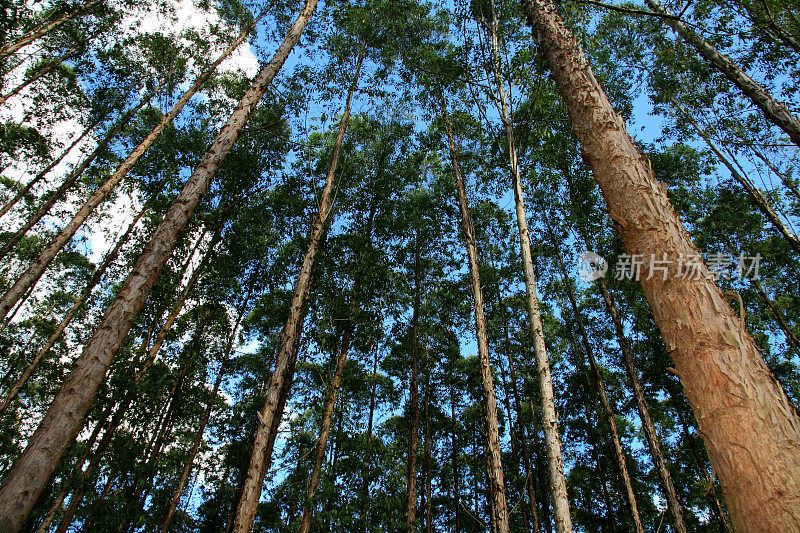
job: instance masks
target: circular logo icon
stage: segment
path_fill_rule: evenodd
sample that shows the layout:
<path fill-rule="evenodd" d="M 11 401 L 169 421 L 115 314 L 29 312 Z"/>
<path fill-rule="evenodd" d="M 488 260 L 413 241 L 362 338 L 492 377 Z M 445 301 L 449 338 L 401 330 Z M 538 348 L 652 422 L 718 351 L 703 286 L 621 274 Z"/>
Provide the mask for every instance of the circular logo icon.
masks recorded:
<path fill-rule="evenodd" d="M 579 256 L 578 271 L 579 277 L 586 282 L 591 282 L 603 277 L 604 277 L 608 269 L 608 263 L 599 255 L 591 251 L 585 251 Z"/>

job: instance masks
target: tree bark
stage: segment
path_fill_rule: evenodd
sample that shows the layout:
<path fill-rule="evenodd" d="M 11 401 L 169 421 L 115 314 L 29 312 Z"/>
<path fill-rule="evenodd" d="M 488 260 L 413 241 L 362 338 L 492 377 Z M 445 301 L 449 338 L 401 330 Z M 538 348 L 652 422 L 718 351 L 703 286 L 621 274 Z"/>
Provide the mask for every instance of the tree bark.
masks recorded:
<path fill-rule="evenodd" d="M 772 531 L 800 529 L 800 437 L 800 420 L 780 385 L 770 372 L 753 341 L 713 280 L 705 265 L 701 265 L 699 280 L 679 277 L 673 264 L 664 280 L 659 274 L 640 281 L 648 301 L 698 422 L 710 459 L 724 492 L 734 527 L 744 531 Z M 610 215 L 617 224 L 626 252 L 652 259 L 664 255 L 671 260 L 700 254 L 667 198 L 666 187 L 657 181 L 646 158 L 635 147 L 595 77 L 576 39 L 570 34 L 550 0 L 523 0 L 523 5 L 544 59 L 549 63 L 557 85 L 567 107 L 586 160 L 602 190 Z"/>
<path fill-rule="evenodd" d="M 502 454 L 497 417 L 497 407 L 487 340 L 483 292 L 481 287 L 474 232 L 468 207 L 465 187 L 458 162 L 457 149 L 450 124 L 447 121 L 446 126 L 449 151 L 454 174 L 465 244 L 467 251 L 474 308 L 474 316 L 481 371 L 481 378 L 484 396 L 484 409 L 487 434 L 487 452 L 488 474 L 492 499 L 491 504 L 495 514 L 498 533 L 510 533 L 510 520 L 506 501 L 504 477 L 501 458 Z"/>
<path fill-rule="evenodd" d="M 671 14 L 658 0 L 644 0 L 652 11 L 661 15 L 671 15 L 662 19 L 668 25 L 688 43 L 704 58 L 712 64 L 732 83 L 742 91 L 763 113 L 767 119 L 785 132 L 796 145 L 800 146 L 800 121 L 789 111 L 785 105 L 774 99 L 770 93 L 753 79 L 729 58 Z"/>
<path fill-rule="evenodd" d="M 306 0 L 304 7 L 270 62 L 262 68 L 199 165 L 170 208 L 107 311 L 96 332 L 87 342 L 83 351 L 23 453 L 13 465 L 0 488 L 0 528 L 15 532 L 20 529 L 71 440 L 79 431 L 86 412 L 109 367 L 141 309 L 160 272 L 198 203 L 243 129 L 254 108 L 284 63 L 316 7 L 317 0 Z"/>
<path fill-rule="evenodd" d="M 415 531 L 415 525 L 417 506 L 417 467 L 419 420 L 420 416 L 419 407 L 418 373 L 419 365 L 419 324 L 421 283 L 420 279 L 419 250 L 417 247 L 414 260 L 414 296 L 412 318 L 412 327 L 411 334 L 412 338 L 410 383 L 409 414 L 408 452 L 406 474 L 406 495 L 405 532 L 410 533 Z"/>

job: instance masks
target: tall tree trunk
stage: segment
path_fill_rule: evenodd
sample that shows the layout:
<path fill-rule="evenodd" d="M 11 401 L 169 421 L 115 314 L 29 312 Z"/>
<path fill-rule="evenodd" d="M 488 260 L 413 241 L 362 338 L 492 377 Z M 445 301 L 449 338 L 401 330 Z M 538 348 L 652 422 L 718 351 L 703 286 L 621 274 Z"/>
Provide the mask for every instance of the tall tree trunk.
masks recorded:
<path fill-rule="evenodd" d="M 178 235 L 187 224 L 178 220 L 188 219 L 246 124 L 247 120 L 275 76 L 282 66 L 300 35 L 318 0 L 307 0 L 302 12 L 271 60 L 260 72 L 188 181 L 158 229 Z M 63 247 L 67 244 L 90 215 L 119 184 L 137 162 L 154 143 L 187 103 L 208 81 L 221 63 L 246 39 L 255 24 L 266 12 L 262 12 L 217 59 L 197 79 L 159 123 L 115 171 L 89 198 L 67 224 L 41 253 L 0 300 L 0 322 L 5 317 L 11 307 L 24 294 L 26 289 L 33 286 Z M 8 250 L 10 240 L 0 253 L 1 259 Z M 157 93 L 170 77 L 170 73 L 153 94 Z M 167 245 L 172 239 L 161 237 Z M 83 170 L 73 176 L 76 181 Z M 175 221 L 168 220 L 170 215 L 176 217 Z"/>
<path fill-rule="evenodd" d="M 4 216 L 22 199 L 31 191 L 33 187 L 43 179 L 82 141 L 102 122 L 107 118 L 107 115 L 101 115 L 89 124 L 74 141 L 30 180 L 0 209 L 0 219 Z"/>
<path fill-rule="evenodd" d="M 168 533 L 175 512 L 177 508 L 193 467 L 194 461 L 202 443 L 204 433 L 212 412 L 222 380 L 227 369 L 228 360 L 233 349 L 239 327 L 243 318 L 249 296 L 244 299 L 238 311 L 238 315 L 229 337 L 216 378 L 193 442 L 169 505 L 162 526 L 162 533 Z"/>
<path fill-rule="evenodd" d="M 456 430 L 457 426 L 456 411 L 456 398 L 455 387 L 451 385 L 450 397 L 451 403 L 451 455 L 452 481 L 452 496 L 454 508 L 453 525 L 453 533 L 461 533 L 461 516 L 460 509 L 461 505 L 460 482 L 458 464 L 457 434 Z"/>
<path fill-rule="evenodd" d="M 429 348 L 426 343 L 425 350 L 424 407 L 424 447 L 423 452 L 425 468 L 425 533 L 432 533 L 432 462 L 430 420 L 430 371 L 431 373 Z"/>
<path fill-rule="evenodd" d="M 705 40 L 673 15 L 657 0 L 645 0 L 646 4 L 655 12 L 662 15 L 668 15 L 662 19 L 704 58 L 712 64 L 732 83 L 742 91 L 764 114 L 767 119 L 785 132 L 796 145 L 800 146 L 800 121 L 787 108 L 784 104 L 775 100 L 769 92 L 754 80 L 728 57 L 717 50 L 712 44 Z"/>
<path fill-rule="evenodd" d="M 371 464 L 373 455 L 372 448 L 374 417 L 376 406 L 376 399 L 377 377 L 379 357 L 379 350 L 378 343 L 375 341 L 375 355 L 373 361 L 373 366 L 372 373 L 370 377 L 370 398 L 367 430 L 365 444 L 366 448 L 361 491 L 362 505 L 361 513 L 362 523 L 360 527 L 362 532 L 366 532 L 369 518 L 370 502 L 370 496 L 369 487 L 372 470 Z"/>
<path fill-rule="evenodd" d="M 703 264 L 699 279 L 679 278 L 673 265 L 666 280 L 657 275 L 641 280 L 642 290 L 650 305 L 698 423 L 713 466 L 725 494 L 734 527 L 744 531 L 771 531 L 800 530 L 800 437 L 800 420 L 779 383 L 770 372 L 755 344 Z M 587 161 L 605 197 L 610 216 L 616 221 L 627 253 L 649 258 L 665 256 L 675 262 L 680 255 L 696 257 L 700 254 L 667 198 L 666 187 L 657 181 L 646 158 L 635 147 L 595 77 L 581 49 L 549 0 L 523 0 L 523 5 L 544 58 L 549 63 Z"/>
<path fill-rule="evenodd" d="M 418 452 L 419 406 L 418 374 L 419 366 L 419 325 L 421 282 L 419 259 L 419 250 L 417 246 L 414 261 L 414 292 L 411 338 L 412 343 L 411 356 L 411 368 L 410 381 L 408 449 L 406 475 L 406 493 L 405 532 L 410 533 L 415 531 L 415 526 L 417 503 L 417 460 Z"/>
<path fill-rule="evenodd" d="M 510 341 L 508 321 L 505 308 L 499 290 L 497 294 L 499 312 L 501 317 L 504 333 L 507 359 L 509 364 L 510 389 L 514 402 L 514 411 L 516 418 L 517 439 L 519 443 L 525 475 L 525 489 L 528 500 L 532 531 L 536 533 L 540 533 L 541 525 L 538 510 L 533 468 L 528 443 L 528 438 L 522 415 L 522 404 L 517 386 L 516 364 Z M 509 420 L 512 414 L 509 410 Z"/>
<path fill-rule="evenodd" d="M 538 298 L 536 291 L 536 280 L 530 246 L 530 236 L 525 212 L 524 197 L 521 182 L 519 164 L 515 140 L 513 120 L 503 79 L 500 72 L 500 60 L 498 22 L 493 0 L 491 31 L 493 58 L 492 67 L 499 103 L 498 108 L 506 135 L 511 177 L 515 200 L 515 205 L 526 291 L 526 300 L 539 382 L 548 466 L 556 529 L 557 533 L 572 533 L 572 527 L 563 468 L 563 462 L 550 367 L 544 337 Z"/>
<path fill-rule="evenodd" d="M 270 62 L 264 66 L 170 208 L 107 311 L 96 332 L 87 342 L 83 351 L 39 426 L 28 442 L 28 446 L 12 467 L 0 488 L 0 528 L 15 532 L 21 528 L 69 443 L 80 430 L 86 412 L 109 367 L 141 309 L 160 272 L 198 203 L 247 122 L 248 118 L 290 53 L 317 5 L 317 0 L 306 0 L 302 10 Z"/>
<path fill-rule="evenodd" d="M 509 513 L 506 502 L 504 478 L 501 459 L 502 455 L 498 425 L 496 400 L 488 348 L 484 310 L 483 292 L 481 287 L 474 232 L 468 207 L 465 187 L 458 162 L 457 149 L 450 124 L 447 121 L 446 125 L 449 150 L 455 181 L 470 272 L 472 294 L 474 302 L 474 316 L 481 371 L 481 379 L 483 389 L 487 436 L 487 454 L 489 482 L 491 487 L 492 507 L 496 515 L 497 529 L 499 533 L 510 533 Z"/>
<path fill-rule="evenodd" d="M 327 442 L 329 437 L 331 424 L 350 345 L 353 326 L 352 322 L 348 322 L 341 341 L 335 363 L 335 372 L 328 391 L 319 437 L 316 448 L 313 468 L 305 501 L 300 529 L 300 533 L 309 533 L 311 528 L 314 509 L 314 497 L 321 478 L 323 462 L 325 458 Z"/>
<path fill-rule="evenodd" d="M 301 310 L 308 291 L 313 264 L 321 241 L 332 206 L 332 196 L 334 177 L 340 156 L 341 148 L 348 123 L 353 94 L 363 60 L 364 48 L 362 47 L 356 69 L 356 79 L 351 87 L 336 137 L 330 166 L 319 202 L 319 210 L 311 228 L 307 250 L 296 283 L 287 320 L 276 359 L 276 365 L 267 387 L 267 394 L 264 407 L 259 416 L 260 423 L 257 429 L 247 475 L 240 500 L 234 525 L 234 533 L 247 533 L 251 531 L 267 465 L 270 459 L 266 455 L 270 429 L 277 414 L 276 408 L 283 388 L 292 377 L 287 372 L 293 346 L 297 340 L 296 333 L 301 316 Z"/>
<path fill-rule="evenodd" d="M 549 234 L 554 248 L 565 289 L 584 349 L 589 361 L 589 369 L 599 397 L 603 414 L 607 424 L 616 461 L 617 468 L 631 514 L 631 519 L 636 533 L 644 533 L 632 483 L 627 467 L 625 455 L 618 432 L 614 413 L 607 395 L 605 385 L 600 368 L 597 363 L 576 299 L 572 285 L 565 266 L 558 242 L 553 234 L 552 229 L 548 227 Z"/>

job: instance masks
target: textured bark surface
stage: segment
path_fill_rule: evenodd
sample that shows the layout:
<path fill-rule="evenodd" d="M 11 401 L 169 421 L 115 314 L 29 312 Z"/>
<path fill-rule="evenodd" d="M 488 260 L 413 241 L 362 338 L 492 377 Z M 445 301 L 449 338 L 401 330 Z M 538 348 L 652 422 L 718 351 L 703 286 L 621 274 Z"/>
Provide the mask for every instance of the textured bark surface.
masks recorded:
<path fill-rule="evenodd" d="M 243 129 L 252 112 L 293 48 L 316 7 L 317 0 L 307 0 L 299 16 L 292 26 L 270 62 L 262 68 L 192 175 L 167 212 L 107 311 L 96 331 L 86 344 L 82 353 L 22 454 L 6 476 L 0 489 L 0 529 L 14 532 L 20 529 L 67 447 L 80 430 L 85 415 L 107 371 L 144 304 L 162 267 L 166 262 L 193 212 Z"/>
<path fill-rule="evenodd" d="M 640 282 L 696 418 L 712 464 L 722 486 L 735 530 L 756 532 L 800 530 L 800 420 L 778 382 L 770 372 L 753 341 L 703 265 L 700 279 L 678 278 L 674 263 L 665 281 L 660 274 Z M 657 181 L 647 159 L 636 149 L 593 73 L 581 49 L 549 0 L 523 0 L 523 5 L 544 58 L 548 62 L 567 108 L 586 160 L 602 190 L 610 215 L 617 225 L 627 253 L 661 258 L 663 253 L 672 260 L 700 254 L 667 198 L 666 187 Z"/>
<path fill-rule="evenodd" d="M 646 4 L 656 13 L 672 16 L 663 18 L 664 22 L 668 25 L 696 50 L 703 57 L 714 65 L 724 76 L 741 90 L 763 113 L 768 120 L 783 130 L 796 145 L 800 146 L 800 121 L 787 108 L 784 104 L 774 99 L 770 93 L 753 79 L 729 58 L 671 14 L 658 0 L 645 0 Z"/>
<path fill-rule="evenodd" d="M 467 252 L 471 283 L 471 287 L 474 303 L 473 310 L 481 373 L 481 380 L 484 396 L 484 409 L 486 428 L 487 472 L 495 527 L 499 533 L 509 533 L 510 529 L 509 511 L 507 507 L 498 422 L 496 400 L 487 339 L 483 291 L 481 286 L 474 231 L 468 207 L 465 187 L 459 165 L 456 147 L 449 121 L 447 125 L 447 139 L 458 199 L 465 245 Z"/>

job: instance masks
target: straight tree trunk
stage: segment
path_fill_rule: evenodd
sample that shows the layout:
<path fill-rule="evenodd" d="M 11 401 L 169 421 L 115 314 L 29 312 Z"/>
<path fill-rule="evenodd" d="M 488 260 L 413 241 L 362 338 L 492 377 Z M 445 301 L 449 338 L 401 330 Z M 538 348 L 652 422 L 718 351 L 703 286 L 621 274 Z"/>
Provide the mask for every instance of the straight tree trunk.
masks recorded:
<path fill-rule="evenodd" d="M 424 417 L 425 421 L 424 430 L 424 448 L 423 452 L 425 467 L 425 533 L 432 533 L 432 462 L 430 422 L 430 374 L 431 370 L 430 365 L 429 347 L 426 344 L 425 351 L 426 354 L 425 361 L 424 406 Z"/>
<path fill-rule="evenodd" d="M 31 287 L 35 284 L 59 252 L 70 240 L 91 214 L 118 185 L 193 96 L 203 87 L 223 61 L 245 40 L 256 23 L 266 12 L 262 12 L 217 59 L 197 79 L 159 123 L 104 183 L 88 199 L 69 222 L 40 254 L 0 300 L 0 322 L 5 317 L 12 306 Z M 250 87 L 192 175 L 168 213 L 188 219 L 246 124 L 247 120 L 280 68 L 299 37 L 318 0 L 307 0 L 302 12 L 270 62 L 265 65 L 253 81 Z M 164 218 L 164 231 L 171 227 L 178 230 L 172 233 L 180 233 L 186 224 L 171 222 Z M 9 241 L 0 253 L 1 259 L 8 250 Z M 169 74 L 154 94 L 169 80 Z M 73 177 L 76 181 L 83 169 Z"/>
<path fill-rule="evenodd" d="M 590 372 L 599 396 L 602 411 L 607 423 L 619 475 L 623 485 L 625 495 L 631 514 L 631 518 L 634 529 L 637 533 L 644 533 L 632 484 L 618 432 L 614 413 L 607 395 L 605 385 L 600 368 L 597 363 L 575 296 L 558 243 L 551 229 L 549 228 L 551 240 L 555 250 L 565 289 L 578 329 L 584 349 L 589 361 Z"/>
<path fill-rule="evenodd" d="M 498 27 L 498 21 L 493 1 L 492 12 L 493 17 L 491 28 L 494 79 L 499 102 L 498 109 L 505 130 L 518 229 L 520 238 L 521 254 L 526 290 L 526 300 L 539 382 L 548 466 L 556 529 L 556 533 L 572 533 L 572 526 L 565 480 L 563 470 L 563 462 L 550 367 L 544 337 L 538 298 L 536 291 L 536 280 L 530 246 L 530 236 L 525 211 L 520 172 L 515 140 L 513 120 L 503 79 L 500 72 L 500 59 Z"/>
<path fill-rule="evenodd" d="M 27 448 L 12 466 L 0 488 L 0 528 L 12 532 L 19 531 L 71 440 L 79 432 L 86 412 L 109 367 L 141 309 L 160 272 L 198 203 L 243 129 L 254 108 L 286 60 L 315 9 L 318 0 L 306 0 L 302 10 L 270 62 L 264 66 L 170 208 L 107 311 L 96 332 L 87 342 L 83 351 L 39 426 L 28 442 Z"/>
<path fill-rule="evenodd" d="M 249 533 L 252 528 L 266 470 L 270 458 L 267 453 L 270 429 L 274 423 L 278 414 L 276 408 L 280 400 L 281 392 L 293 376 L 287 374 L 293 348 L 296 341 L 301 318 L 301 312 L 309 287 L 312 269 L 332 206 L 332 196 L 335 174 L 339 161 L 342 144 L 347 127 L 353 94 L 363 60 L 365 47 L 362 47 L 356 69 L 356 80 L 351 87 L 336 137 L 330 166 L 319 202 L 319 210 L 310 230 L 308 247 L 299 272 L 290 306 L 289 313 L 276 359 L 276 365 L 267 387 L 267 394 L 264 407 L 259 416 L 260 423 L 257 429 L 247 475 L 237 510 L 234 526 L 234 533 Z"/>
<path fill-rule="evenodd" d="M 800 419 L 779 383 L 770 372 L 753 341 L 703 264 L 698 279 L 679 277 L 673 264 L 664 280 L 660 274 L 641 280 L 642 290 L 649 303 L 695 416 L 730 510 L 734 528 L 744 531 L 775 531 L 800 530 Z M 646 258 L 665 257 L 675 262 L 681 253 L 685 257 L 700 255 L 667 197 L 666 186 L 657 181 L 646 158 L 636 148 L 592 72 L 584 54 L 549 0 L 523 0 L 523 6 L 544 59 L 549 63 L 587 161 L 603 193 L 611 218 L 617 223 L 626 251 Z"/>
<path fill-rule="evenodd" d="M 662 19 L 704 58 L 712 64 L 763 112 L 766 118 L 785 132 L 796 145 L 800 146 L 800 121 L 787 108 L 784 104 L 774 99 L 770 93 L 753 79 L 729 58 L 675 17 L 657 0 L 644 0 L 652 11 L 661 15 L 669 15 Z"/>
<path fill-rule="evenodd" d="M 313 468 L 306 497 L 301 523 L 300 533 L 309 533 L 311 528 L 314 509 L 314 499 L 322 474 L 322 468 L 326 452 L 326 448 L 335 407 L 346 362 L 351 340 L 353 324 L 349 322 L 343 334 L 335 364 L 335 372 L 329 388 L 318 441 L 316 448 Z"/>
<path fill-rule="evenodd" d="M 525 488 L 530 509 L 531 526 L 534 533 L 539 533 L 541 529 L 534 479 L 534 473 L 528 443 L 528 438 L 522 415 L 522 404 L 517 386 L 516 366 L 509 336 L 507 315 L 498 289 L 497 295 L 498 299 L 498 308 L 501 316 L 504 332 L 509 371 L 510 387 L 514 403 L 514 410 L 516 418 L 517 437 L 519 441 L 525 475 Z M 509 420 L 511 415 L 509 410 Z"/>
<path fill-rule="evenodd" d="M 455 417 L 455 411 L 456 399 L 455 388 L 451 386 L 450 398 L 451 400 L 451 420 L 452 424 L 451 437 L 451 460 L 453 491 L 452 495 L 454 507 L 453 528 L 453 533 L 461 533 L 461 518 L 460 509 L 461 505 L 460 486 L 459 472 L 458 468 L 457 437 L 456 433 L 457 421 Z"/>
<path fill-rule="evenodd" d="M 465 246 L 467 251 L 471 281 L 471 286 L 474 303 L 474 316 L 481 371 L 481 379 L 483 389 L 487 436 L 487 453 L 488 471 L 492 508 L 495 514 L 498 533 L 509 533 L 510 527 L 509 514 L 506 501 L 504 477 L 501 458 L 502 455 L 498 425 L 496 400 L 488 348 L 484 310 L 483 292 L 481 287 L 474 232 L 468 207 L 465 187 L 458 162 L 457 149 L 450 124 L 446 123 L 449 152 L 454 174 L 464 236 Z"/>

